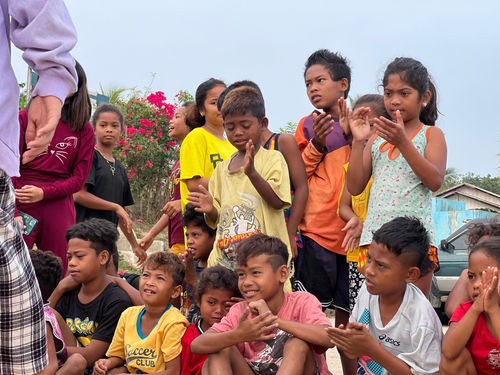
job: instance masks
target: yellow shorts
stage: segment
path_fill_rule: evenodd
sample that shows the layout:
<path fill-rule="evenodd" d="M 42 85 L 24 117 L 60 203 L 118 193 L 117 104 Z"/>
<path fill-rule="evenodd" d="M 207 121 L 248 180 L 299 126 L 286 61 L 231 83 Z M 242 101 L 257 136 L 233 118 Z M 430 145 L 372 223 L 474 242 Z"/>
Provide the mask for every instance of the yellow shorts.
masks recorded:
<path fill-rule="evenodd" d="M 177 243 L 170 247 L 170 252 L 176 254 L 176 255 L 183 254 L 185 251 L 185 244 L 183 243 Z"/>

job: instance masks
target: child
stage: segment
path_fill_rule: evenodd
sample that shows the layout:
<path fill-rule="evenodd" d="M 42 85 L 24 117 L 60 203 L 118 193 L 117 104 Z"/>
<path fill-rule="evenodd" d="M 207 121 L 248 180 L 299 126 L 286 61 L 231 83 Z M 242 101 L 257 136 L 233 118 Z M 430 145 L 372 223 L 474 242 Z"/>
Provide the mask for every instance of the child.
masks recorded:
<path fill-rule="evenodd" d="M 126 171 L 121 162 L 113 156 L 113 151 L 124 129 L 124 122 L 123 115 L 117 106 L 110 104 L 101 104 L 94 113 L 91 120 L 96 136 L 96 142 L 93 155 L 92 167 L 83 187 L 73 195 L 76 209 L 76 223 L 94 217 L 108 220 L 116 225 L 120 224 L 122 231 L 131 245 L 133 251 L 141 262 L 146 258 L 145 252 L 139 246 L 132 230 L 132 222 L 124 207 L 134 204 Z"/>
<path fill-rule="evenodd" d="M 63 365 L 67 358 L 67 353 L 66 342 L 72 346 L 76 345 L 75 338 L 69 330 L 64 320 L 58 312 L 51 308 L 48 303 L 44 305 L 44 312 L 46 325 L 47 339 L 47 347 L 49 359 L 49 364 L 41 374 L 46 375 L 54 375 L 58 369 Z M 56 287 L 61 278 L 62 266 L 61 260 L 50 251 L 29 250 L 30 256 L 41 292 L 44 301 L 48 301 L 51 294 Z"/>
<path fill-rule="evenodd" d="M 431 246 L 429 256 L 434 264 L 429 273 L 421 278 L 417 284 L 425 295 L 429 294 L 433 271 L 438 268 L 437 251 L 434 234 L 432 208 L 432 191 L 437 191 L 443 182 L 446 165 L 446 144 L 442 130 L 434 126 L 438 115 L 436 90 L 425 67 L 419 61 L 409 58 L 396 58 L 386 69 L 383 80 L 385 107 L 392 120 L 382 117 L 375 119 L 376 134 L 365 144 L 370 131 L 370 125 L 362 119 L 353 121 L 350 125 L 353 136 L 353 147 L 347 175 L 347 186 L 350 193 L 354 195 L 361 194 L 372 175 L 373 180 L 367 214 L 360 241 L 361 247 L 370 244 L 373 231 L 386 222 L 398 216 L 411 215 L 420 219 L 428 230 Z"/>
<path fill-rule="evenodd" d="M 198 120 L 200 128 L 197 128 L 190 132 L 182 144 L 180 153 L 181 181 L 180 189 L 183 209 L 187 203 L 187 196 L 189 192 L 199 192 L 199 184 L 208 189 L 208 182 L 217 164 L 229 158 L 236 150 L 224 137 L 224 131 L 222 115 L 217 108 L 217 101 L 220 94 L 224 91 L 226 87 L 223 81 L 211 78 L 198 86 L 195 96 L 197 109 L 200 116 Z"/>
<path fill-rule="evenodd" d="M 491 237 L 479 243 L 470 251 L 468 271 L 468 291 L 472 300 L 460 304 L 453 314 L 447 331 L 443 341 L 442 351 L 441 374 L 445 375 L 458 373 L 465 374 L 498 374 L 500 370 L 500 312 L 498 282 L 498 270 L 500 266 L 500 237 Z"/>
<path fill-rule="evenodd" d="M 241 87 L 232 91 L 225 97 L 222 109 L 224 125 L 228 139 L 238 150 L 231 158 L 218 165 L 210 181 L 209 192 L 201 185 L 200 192 L 190 193 L 188 198 L 198 211 L 204 213 L 208 226 L 217 227 L 216 241 L 208 260 L 208 266 L 219 264 L 232 269 L 236 269 L 236 245 L 242 240 L 259 232 L 278 237 L 289 246 L 288 235 L 282 209 L 290 204 L 290 190 L 288 172 L 284 158 L 279 152 L 266 150 L 260 147 L 260 137 L 262 129 L 267 123 L 263 98 L 256 89 L 248 87 Z"/>
<path fill-rule="evenodd" d="M 347 327 L 328 328 L 328 332 L 334 344 L 351 358 L 358 358 L 358 374 L 438 374 L 442 334 L 441 324 L 429 301 L 413 283 L 432 266 L 427 254 L 429 246 L 428 234 L 423 224 L 417 218 L 399 217 L 385 224 L 375 232 L 368 252 L 365 270 L 366 281 L 359 292 L 358 299 Z"/>
<path fill-rule="evenodd" d="M 180 160 L 176 160 L 168 180 L 169 200 L 162 209 L 163 214 L 158 221 L 139 242 L 140 246 L 145 250 L 149 248 L 158 234 L 168 226 L 168 241 L 170 252 L 177 254 L 183 254 L 185 250 L 185 241 L 182 223 L 182 209 L 180 189 Z M 183 103 L 181 107 L 176 110 L 169 124 L 169 137 L 176 139 L 179 145 L 182 145 L 183 141 L 190 131 L 199 126 L 196 122 L 195 117 L 196 106 L 193 102 L 189 101 Z"/>
<path fill-rule="evenodd" d="M 181 375 L 201 375 L 202 366 L 207 358 L 207 354 L 192 354 L 190 346 L 193 340 L 205 332 L 215 323 L 219 323 L 229 310 L 228 304 L 232 303 L 232 298 L 239 295 L 238 288 L 238 279 L 235 272 L 222 266 L 216 266 L 205 269 L 201 274 L 199 282 L 196 289 L 196 302 L 201 311 L 201 319 L 193 323 L 186 331 L 182 339 L 182 346 L 183 348 L 181 358 L 182 365 L 181 370 Z"/>
<path fill-rule="evenodd" d="M 187 310 L 187 318 L 190 323 L 197 321 L 200 314 L 199 307 L 195 303 L 194 292 L 196 289 L 201 272 L 207 267 L 207 261 L 215 240 L 215 230 L 206 224 L 203 214 L 196 211 L 193 205 L 187 203 L 183 216 L 183 225 L 185 229 L 187 249 L 183 257 L 186 268 L 186 275 L 185 279 L 186 287 L 183 295 L 184 301 L 183 309 Z"/>
<path fill-rule="evenodd" d="M 364 278 L 362 274 L 366 260 L 366 254 L 369 247 L 359 248 L 359 242 L 368 205 L 369 195 L 372 179 L 370 179 L 364 191 L 360 194 L 356 196 L 352 196 L 347 189 L 345 185 L 345 176 L 348 167 L 348 163 L 344 165 L 344 184 L 339 204 L 339 216 L 346 222 L 346 226 L 342 229 L 346 234 L 342 246 L 347 252 L 346 259 L 349 265 L 349 309 L 351 312 L 354 307 L 359 289 L 361 287 Z M 361 110 L 362 105 L 369 110 L 367 119 L 370 123 L 373 134 L 376 129 L 372 126 L 374 118 L 381 116 L 387 116 L 384 104 L 383 96 L 374 94 L 366 94 L 357 99 L 352 111 L 348 111 L 344 98 L 339 99 L 339 123 L 346 122 L 343 127 L 349 128 L 349 118 L 356 118 L 368 110 Z"/>
<path fill-rule="evenodd" d="M 110 370 L 115 369 L 113 373 L 145 373 L 180 374 L 181 339 L 188 325 L 187 321 L 177 309 L 170 304 L 172 300 L 180 296 L 185 270 L 181 260 L 174 253 L 158 252 L 149 256 L 145 263 L 140 282 L 140 292 L 144 302 L 144 306 L 135 306 L 124 311 L 119 321 L 111 344 L 106 354 L 108 358 L 97 361 L 94 367 L 94 374 L 99 375 L 106 375 Z"/>
<path fill-rule="evenodd" d="M 295 136 L 305 164 L 308 181 L 309 195 L 300 227 L 302 246 L 297 259 L 295 276 L 299 285 L 298 289 L 305 290 L 315 295 L 320 301 L 324 309 L 334 307 L 336 325 L 348 323 L 349 315 L 349 269 L 346 259 L 346 252 L 342 245 L 345 234 L 342 230 L 346 224 L 338 214 L 339 199 L 342 189 L 342 177 L 344 173 L 344 166 L 349 160 L 351 142 L 348 129 L 342 129 L 339 119 L 339 109 L 338 102 L 340 98 L 347 98 L 350 89 L 351 71 L 346 59 L 339 54 L 323 49 L 315 52 L 306 60 L 304 76 L 307 94 L 312 105 L 323 113 L 316 111 L 301 119 L 298 125 Z M 342 365 L 345 373 L 353 373 L 355 366 L 354 361 L 350 361 L 341 354 Z"/>
<path fill-rule="evenodd" d="M 91 168 L 94 139 L 94 131 L 88 122 L 91 112 L 91 105 L 86 84 L 86 75 L 78 61 L 75 66 L 78 77 L 78 88 L 76 93 L 66 99 L 61 111 L 61 118 L 47 151 L 43 153 L 27 164 L 20 164 L 20 177 L 14 177 L 12 181 L 16 190 L 16 216 L 19 217 L 19 210 L 35 218 L 38 222 L 30 235 L 23 235 L 28 248 L 33 248 L 35 243 L 39 249 L 50 249 L 62 260 L 64 276 L 67 269 L 67 244 L 65 240 L 65 234 L 68 228 L 75 223 L 75 210 L 72 194 L 78 191 L 82 188 Z M 28 125 L 28 115 L 25 109 L 19 113 L 19 120 L 21 127 L 21 135 L 19 144 L 21 155 L 27 150 L 24 135 Z"/>
<path fill-rule="evenodd" d="M 290 179 L 292 203 L 289 209 L 284 210 L 293 260 L 297 257 L 297 247 L 298 237 L 297 239 L 298 226 L 303 215 L 308 196 L 307 178 L 303 161 L 295 139 L 292 135 L 284 133 L 282 134 L 276 133 L 272 133 L 267 126 L 262 128 L 261 140 L 261 146 L 268 150 L 276 150 L 282 153 L 287 163 Z M 238 81 L 230 85 L 220 96 L 217 104 L 220 111 L 225 97 L 231 90 L 239 87 L 246 86 L 254 88 L 262 95 L 261 91 L 257 84 L 252 81 L 246 80 Z"/>
<path fill-rule="evenodd" d="M 68 261 L 69 273 L 74 282 L 82 285 L 78 288 L 65 293 L 61 296 L 62 287 L 58 286 L 50 298 L 51 306 L 56 305 L 56 309 L 64 319 L 76 338 L 79 346 L 67 347 L 68 359 L 61 370 L 71 373 L 80 373 L 87 368 L 92 368 L 95 361 L 105 354 L 113 336 L 120 315 L 126 308 L 131 306 L 131 300 L 122 289 L 110 281 L 106 274 L 106 268 L 112 254 L 117 252 L 116 245 L 118 234 L 115 226 L 107 220 L 92 218 L 86 221 L 74 225 L 67 231 L 66 236 L 68 243 Z"/>
<path fill-rule="evenodd" d="M 323 314 L 319 301 L 312 295 L 306 292 L 285 293 L 283 289 L 285 282 L 288 278 L 288 264 L 289 253 L 285 244 L 278 239 L 261 234 L 257 234 L 240 243 L 237 250 L 238 274 L 238 286 L 246 301 L 234 305 L 223 319 L 193 341 L 191 348 L 192 352 L 200 354 L 207 353 L 209 357 L 203 368 L 203 373 L 246 374 L 266 374 L 279 372 L 285 374 L 313 374 L 318 369 L 320 374 L 330 374 L 323 353 L 330 344 L 325 328 L 330 326 L 330 320 Z"/>
<path fill-rule="evenodd" d="M 471 249 L 476 246 L 476 244 L 490 237 L 500 237 L 500 216 L 495 216 L 487 221 L 486 223 L 476 223 L 471 225 L 467 234 L 467 240 L 468 248 Z M 472 297 L 468 292 L 468 270 L 464 269 L 461 274 L 450 293 L 446 301 L 445 308 L 446 315 L 450 318 L 460 303 L 470 301 Z"/>

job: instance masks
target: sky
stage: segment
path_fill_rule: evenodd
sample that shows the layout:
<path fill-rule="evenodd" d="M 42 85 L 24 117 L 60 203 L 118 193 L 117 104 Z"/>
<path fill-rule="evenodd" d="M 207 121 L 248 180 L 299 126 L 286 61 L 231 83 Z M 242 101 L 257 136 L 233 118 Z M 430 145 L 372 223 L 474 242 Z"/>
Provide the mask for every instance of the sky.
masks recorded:
<path fill-rule="evenodd" d="M 490 0 L 475 2 L 459 0 L 377 1 L 251 0 L 209 0 L 174 1 L 168 0 L 65 0 L 78 33 L 78 43 L 72 53 L 86 70 L 89 90 L 98 92 L 100 86 L 158 90 L 165 92 L 170 101 L 179 90 L 186 90 L 193 94 L 200 83 L 211 77 L 222 79 L 228 84 L 241 79 L 252 79 L 262 88 L 271 129 L 277 129 L 290 121 L 296 122 L 313 110 L 306 94 L 303 75 L 305 60 L 316 50 L 326 48 L 344 55 L 349 61 L 352 69 L 351 96 L 382 92 L 380 86 L 385 67 L 397 56 L 413 57 L 425 65 L 435 81 L 438 91 L 438 107 L 441 113 L 436 124 L 444 131 L 448 149 L 448 165 L 463 173 L 500 176 L 500 121 L 497 110 L 500 102 L 500 1 Z M 12 63 L 19 82 L 25 82 L 27 68 L 19 51 L 13 49 Z"/>

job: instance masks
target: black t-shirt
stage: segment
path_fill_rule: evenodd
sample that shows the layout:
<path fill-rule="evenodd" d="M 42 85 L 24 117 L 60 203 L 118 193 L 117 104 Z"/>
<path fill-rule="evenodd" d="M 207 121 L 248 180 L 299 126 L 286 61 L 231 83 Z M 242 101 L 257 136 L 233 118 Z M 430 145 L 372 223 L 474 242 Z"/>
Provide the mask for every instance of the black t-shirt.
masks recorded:
<path fill-rule="evenodd" d="M 114 283 L 110 282 L 100 295 L 88 304 L 82 304 L 77 297 L 81 288 L 65 293 L 56 305 L 56 309 L 63 317 L 76 338 L 82 346 L 87 346 L 93 338 L 94 339 L 111 343 L 115 329 L 121 314 L 124 310 L 132 305 L 131 301 L 127 294 L 118 286 Z"/>
<path fill-rule="evenodd" d="M 113 174 L 109 162 L 101 155 L 99 151 L 94 150 L 92 167 L 86 182 L 88 192 L 98 197 L 111 202 L 119 204 L 123 207 L 133 205 L 134 203 L 126 171 L 124 167 L 118 159 L 115 159 L 115 173 Z M 76 213 L 76 222 L 80 222 L 90 218 L 98 218 L 105 219 L 114 223 L 115 225 L 118 224 L 118 217 L 114 211 L 98 210 L 87 208 L 75 203 Z"/>

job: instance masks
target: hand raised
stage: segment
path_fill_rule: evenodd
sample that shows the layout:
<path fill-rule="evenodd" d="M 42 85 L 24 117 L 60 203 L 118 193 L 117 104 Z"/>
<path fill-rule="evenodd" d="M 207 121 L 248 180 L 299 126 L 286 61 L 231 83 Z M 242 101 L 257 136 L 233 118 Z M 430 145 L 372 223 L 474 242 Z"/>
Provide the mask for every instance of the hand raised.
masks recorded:
<path fill-rule="evenodd" d="M 384 117 L 375 118 L 374 121 L 376 132 L 376 134 L 385 139 L 389 143 L 393 145 L 398 148 L 404 143 L 409 142 L 409 139 L 405 131 L 404 122 L 401 115 L 399 109 L 396 113 L 396 122 L 390 120 Z"/>
<path fill-rule="evenodd" d="M 355 111 L 349 110 L 347 114 L 349 124 L 353 137 L 353 141 L 364 142 L 370 137 L 371 132 L 371 128 L 369 118 L 370 108 L 366 107 L 359 107 Z"/>
<path fill-rule="evenodd" d="M 482 272 L 481 289 L 481 294 L 483 294 L 484 311 L 487 313 L 490 313 L 499 309 L 498 275 L 498 271 L 497 267 L 491 267 L 491 266 Z"/>
<path fill-rule="evenodd" d="M 349 121 L 349 116 L 348 116 L 350 111 L 347 107 L 347 103 L 345 99 L 341 96 L 338 100 L 338 101 L 339 123 L 344 133 L 347 135 L 351 133 Z"/>
<path fill-rule="evenodd" d="M 213 206 L 213 198 L 207 189 L 203 185 L 199 185 L 199 192 L 190 192 L 187 197 L 188 201 L 194 205 L 197 212 L 208 213 L 212 210 Z"/>
<path fill-rule="evenodd" d="M 251 139 L 247 142 L 246 147 L 246 151 L 244 159 L 244 172 L 247 176 L 255 172 L 254 161 L 254 157 L 255 147 Z"/>
<path fill-rule="evenodd" d="M 313 125 L 314 137 L 319 146 L 325 147 L 326 143 L 326 138 L 333 130 L 334 121 L 330 115 L 324 112 L 319 114 L 317 112 L 313 112 Z"/>

